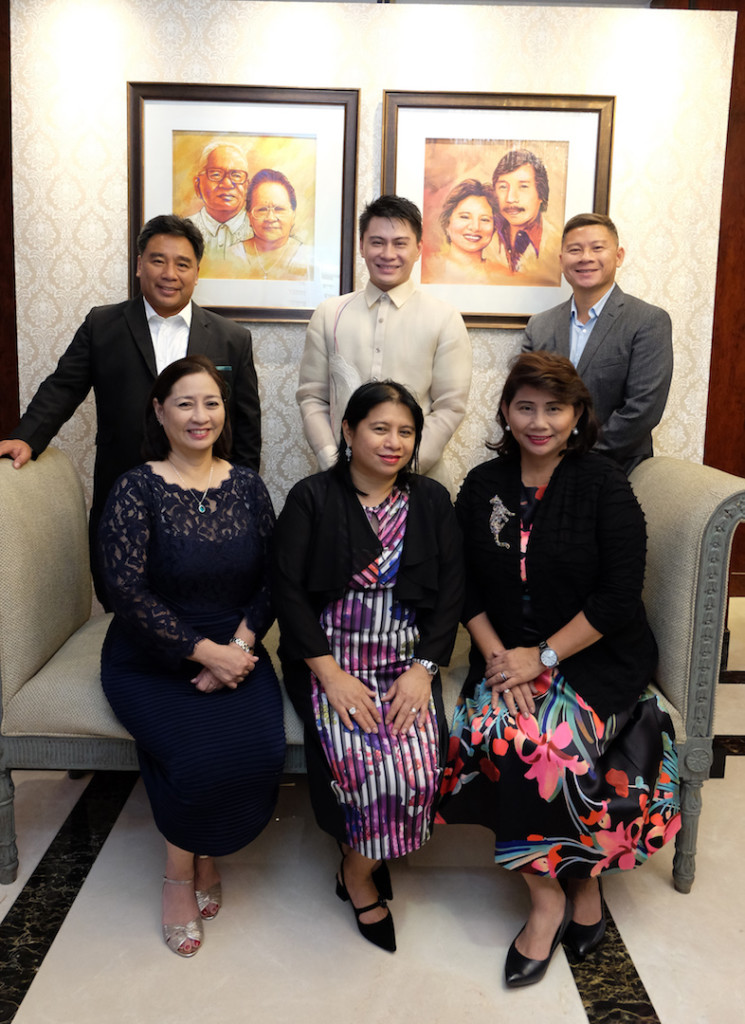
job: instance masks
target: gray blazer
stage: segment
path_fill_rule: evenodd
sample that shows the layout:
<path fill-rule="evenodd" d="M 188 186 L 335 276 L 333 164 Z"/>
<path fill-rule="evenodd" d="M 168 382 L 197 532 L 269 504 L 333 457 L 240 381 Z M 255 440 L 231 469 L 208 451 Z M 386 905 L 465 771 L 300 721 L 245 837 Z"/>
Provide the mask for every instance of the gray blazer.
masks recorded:
<path fill-rule="evenodd" d="M 592 396 L 602 432 L 596 448 L 612 456 L 629 472 L 640 462 L 653 454 L 651 433 L 660 421 L 667 401 L 673 366 L 671 317 L 664 310 L 625 293 L 616 284 L 592 331 L 577 368 Z M 561 304 L 531 317 L 526 327 L 523 351 L 552 350 L 569 358 L 571 299 Z"/>

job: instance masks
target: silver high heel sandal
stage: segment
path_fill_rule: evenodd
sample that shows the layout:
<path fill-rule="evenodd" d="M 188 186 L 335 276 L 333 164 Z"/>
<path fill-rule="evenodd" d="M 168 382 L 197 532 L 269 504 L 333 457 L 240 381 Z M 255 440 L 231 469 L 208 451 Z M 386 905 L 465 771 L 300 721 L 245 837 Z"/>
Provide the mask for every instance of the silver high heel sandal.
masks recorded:
<path fill-rule="evenodd" d="M 163 939 L 170 950 L 182 957 L 187 958 L 194 956 L 198 951 L 203 941 L 203 925 L 201 919 L 196 918 L 185 924 L 162 924 Z M 164 884 L 193 886 L 195 879 L 177 880 L 163 876 Z M 182 948 L 186 942 L 191 943 L 192 948 L 185 952 Z"/>
<path fill-rule="evenodd" d="M 201 916 L 204 920 L 212 920 L 217 916 L 222 904 L 222 891 L 221 882 L 217 882 L 205 890 L 195 890 L 195 894 L 198 906 Z M 204 913 L 211 904 L 217 905 L 217 909 L 212 913 Z M 197 855 L 199 859 L 209 859 L 209 855 Z"/>

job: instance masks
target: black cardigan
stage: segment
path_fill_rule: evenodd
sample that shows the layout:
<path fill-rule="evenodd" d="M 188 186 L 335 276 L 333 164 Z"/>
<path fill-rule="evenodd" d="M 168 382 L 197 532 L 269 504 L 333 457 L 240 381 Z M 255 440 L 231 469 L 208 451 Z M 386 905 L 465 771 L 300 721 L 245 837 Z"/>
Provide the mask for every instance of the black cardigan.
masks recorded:
<path fill-rule="evenodd" d="M 285 668 L 306 658 L 330 654 L 328 640 L 318 621 L 322 608 L 342 595 L 354 574 L 375 559 L 382 548 L 354 491 L 330 470 L 307 478 L 292 487 L 274 531 L 274 566 L 272 592 L 281 634 L 279 653 Z M 462 605 L 464 584 L 461 537 L 447 491 L 440 484 L 426 477 L 410 477 L 410 495 L 402 557 L 394 589 L 395 598 L 416 608 L 416 622 L 420 637 L 415 656 L 446 665 L 452 651 Z"/>
<path fill-rule="evenodd" d="M 630 707 L 649 682 L 656 666 L 657 650 L 641 601 L 646 551 L 646 531 L 643 515 L 623 471 L 607 457 L 593 453 L 581 456 L 568 453 L 555 470 L 537 509 L 526 553 L 526 576 L 535 622 L 544 640 L 556 632 L 581 611 L 603 636 L 596 643 L 561 662 L 560 669 L 569 683 L 603 718 Z M 523 587 L 520 575 L 520 460 L 500 457 L 477 467 L 467 475 L 455 506 L 465 540 L 467 586 L 463 622 L 484 611 L 507 648 L 532 644 L 523 635 L 522 599 Z M 496 494 L 511 515 L 502 514 L 498 545 L 490 528 L 491 500 Z M 471 668 L 465 687 L 470 689 L 483 677 L 484 661 L 474 643 L 471 653 Z"/>

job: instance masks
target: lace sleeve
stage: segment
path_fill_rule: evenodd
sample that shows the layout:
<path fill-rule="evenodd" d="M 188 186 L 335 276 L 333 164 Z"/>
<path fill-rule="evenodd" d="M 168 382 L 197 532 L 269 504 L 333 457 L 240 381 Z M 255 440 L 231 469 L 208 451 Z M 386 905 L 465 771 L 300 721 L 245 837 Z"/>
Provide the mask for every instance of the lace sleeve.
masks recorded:
<path fill-rule="evenodd" d="M 244 486 L 246 506 L 250 511 L 259 540 L 261 569 L 260 574 L 261 583 L 243 609 L 246 624 L 255 633 L 257 640 L 262 638 L 274 621 L 275 615 L 272 603 L 270 584 L 270 567 L 271 545 L 275 524 L 275 515 L 270 496 L 264 483 L 258 474 L 239 469 Z"/>
<path fill-rule="evenodd" d="M 163 661 L 173 665 L 191 654 L 201 636 L 184 624 L 151 588 L 148 576 L 148 560 L 154 505 L 152 489 L 144 472 L 136 469 L 121 477 L 109 496 L 99 529 L 99 545 L 105 585 L 112 609 L 127 625 L 150 645 Z"/>

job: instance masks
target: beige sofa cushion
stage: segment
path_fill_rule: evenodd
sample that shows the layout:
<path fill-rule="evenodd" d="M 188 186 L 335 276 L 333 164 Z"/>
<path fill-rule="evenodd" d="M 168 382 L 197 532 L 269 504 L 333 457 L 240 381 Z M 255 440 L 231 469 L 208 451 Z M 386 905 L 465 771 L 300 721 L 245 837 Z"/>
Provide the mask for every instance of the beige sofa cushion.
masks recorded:
<path fill-rule="evenodd" d="M 0 600 L 0 675 L 4 708 L 25 681 L 36 673 L 72 634 L 90 617 L 92 592 L 89 568 L 87 521 L 82 486 L 76 470 L 61 451 L 50 448 L 35 461 L 15 471 L 9 459 L 0 459 L 0 579 L 6 594 L 13 594 L 13 600 Z M 43 514 L 35 515 L 33 510 L 43 510 Z"/>
<path fill-rule="evenodd" d="M 111 616 L 103 615 L 91 619 L 78 630 L 47 663 L 6 705 L 2 725 L 2 733 L 7 736 L 20 735 L 83 736 L 130 738 L 128 733 L 116 718 L 102 690 L 100 679 L 100 650 Z"/>

